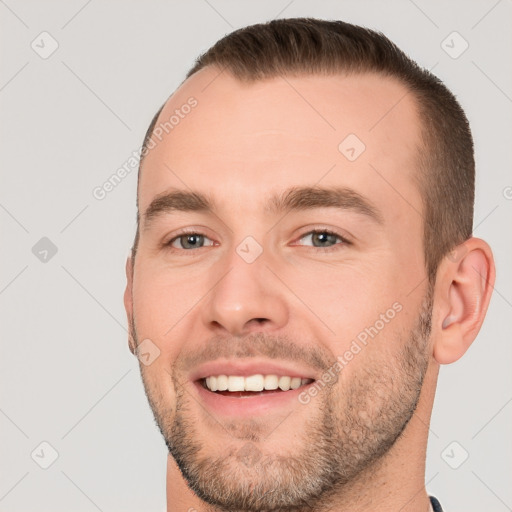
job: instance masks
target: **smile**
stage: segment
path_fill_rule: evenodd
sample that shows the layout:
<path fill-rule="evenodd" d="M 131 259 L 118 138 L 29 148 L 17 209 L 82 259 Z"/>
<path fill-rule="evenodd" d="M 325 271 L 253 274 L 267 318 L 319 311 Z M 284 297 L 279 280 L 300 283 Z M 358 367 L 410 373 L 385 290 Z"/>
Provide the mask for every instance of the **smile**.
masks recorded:
<path fill-rule="evenodd" d="M 293 390 L 313 382 L 313 379 L 285 376 L 280 376 L 273 374 L 266 375 L 260 374 L 248 375 L 250 376 L 226 375 L 209 376 L 201 380 L 203 386 L 210 391 L 219 393 L 226 392 L 226 394 L 237 393 L 238 396 L 254 396 L 255 393 L 260 394 L 266 391 L 286 391 Z"/>

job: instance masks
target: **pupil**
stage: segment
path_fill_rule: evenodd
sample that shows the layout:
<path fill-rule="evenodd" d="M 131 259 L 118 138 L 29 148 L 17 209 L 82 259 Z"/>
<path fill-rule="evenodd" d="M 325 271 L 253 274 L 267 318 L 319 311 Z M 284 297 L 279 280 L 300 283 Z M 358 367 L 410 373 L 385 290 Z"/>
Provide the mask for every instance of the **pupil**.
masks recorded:
<path fill-rule="evenodd" d="M 202 236 L 200 235 L 188 235 L 185 237 L 186 239 L 185 247 L 193 247 L 198 245 L 198 239 Z"/>
<path fill-rule="evenodd" d="M 325 242 L 329 242 L 329 241 L 329 237 L 333 238 L 335 236 L 328 233 L 322 232 L 318 233 L 316 233 L 315 236 L 320 242 L 320 244 L 324 244 Z M 330 241 L 334 241 L 332 240 L 330 240 Z"/>

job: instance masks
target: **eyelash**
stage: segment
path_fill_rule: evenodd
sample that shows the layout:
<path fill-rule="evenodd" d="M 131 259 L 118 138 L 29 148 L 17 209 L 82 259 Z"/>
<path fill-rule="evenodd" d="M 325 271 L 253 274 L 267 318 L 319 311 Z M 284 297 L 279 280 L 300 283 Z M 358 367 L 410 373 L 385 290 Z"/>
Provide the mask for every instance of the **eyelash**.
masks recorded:
<path fill-rule="evenodd" d="M 305 246 L 307 247 L 325 252 L 340 250 L 339 246 L 352 245 L 350 241 L 336 232 L 328 229 L 324 229 L 320 228 L 311 230 L 301 235 L 297 240 L 301 240 L 307 236 L 317 234 L 325 234 L 334 236 L 339 239 L 342 243 L 336 243 L 332 246 L 328 247 L 323 247 Z M 196 249 L 184 249 L 172 247 L 172 244 L 181 237 L 189 235 L 197 235 L 209 238 L 204 234 L 194 230 L 184 230 L 163 245 L 172 251 L 193 252 L 198 250 Z M 198 249 L 206 248 L 204 247 L 199 247 Z"/>

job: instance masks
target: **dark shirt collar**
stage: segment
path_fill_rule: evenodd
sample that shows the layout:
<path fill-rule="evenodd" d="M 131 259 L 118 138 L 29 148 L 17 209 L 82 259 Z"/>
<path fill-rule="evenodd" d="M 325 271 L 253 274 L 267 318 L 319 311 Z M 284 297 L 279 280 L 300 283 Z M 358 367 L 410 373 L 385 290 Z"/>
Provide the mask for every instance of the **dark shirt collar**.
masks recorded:
<path fill-rule="evenodd" d="M 439 502 L 435 497 L 431 496 L 430 495 L 430 499 L 432 506 L 434 512 L 443 512 L 443 510 Z"/>

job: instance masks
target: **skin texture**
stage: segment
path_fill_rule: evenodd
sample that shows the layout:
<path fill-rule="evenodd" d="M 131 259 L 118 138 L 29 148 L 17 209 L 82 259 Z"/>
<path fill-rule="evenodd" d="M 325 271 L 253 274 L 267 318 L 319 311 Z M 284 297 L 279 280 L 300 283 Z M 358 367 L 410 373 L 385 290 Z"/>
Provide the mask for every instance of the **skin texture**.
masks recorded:
<path fill-rule="evenodd" d="M 421 198 L 413 180 L 421 128 L 412 95 L 405 96 L 405 87 L 391 79 L 372 75 L 283 77 L 246 85 L 215 68 L 205 68 L 185 81 L 168 101 L 158 121 L 165 121 L 193 95 L 198 105 L 152 148 L 144 160 L 139 186 L 140 238 L 134 265 L 128 259 L 125 305 L 131 330 L 131 352 L 143 340 L 150 339 L 161 352 L 151 365 L 139 365 L 148 399 L 170 451 L 167 476 L 168 511 L 274 510 L 355 511 L 428 511 L 429 507 L 424 481 L 426 443 L 439 366 L 459 359 L 475 338 L 485 317 L 495 276 L 492 253 L 486 242 L 472 237 L 441 262 L 434 289 L 429 290 L 423 254 Z M 319 379 L 348 350 L 357 335 L 373 324 L 395 304 L 400 309 L 307 405 L 298 401 L 263 415 L 228 418 L 204 407 L 190 376 L 197 362 L 212 360 L 291 361 Z M 269 196 L 292 186 L 350 187 L 373 203 L 383 217 L 382 225 L 357 212 L 329 207 L 275 214 L 264 210 Z M 156 196 L 174 189 L 209 194 L 216 204 L 214 211 L 166 213 L 146 224 L 145 211 Z M 337 148 L 348 134 L 356 134 L 367 148 L 355 161 L 349 161 Z M 205 236 L 205 247 L 184 249 L 176 239 L 183 227 Z M 235 249 L 250 235 L 263 251 L 253 263 L 246 262 Z M 313 229 L 333 231 L 352 242 L 348 245 L 336 237 L 323 246 L 308 235 Z"/>

